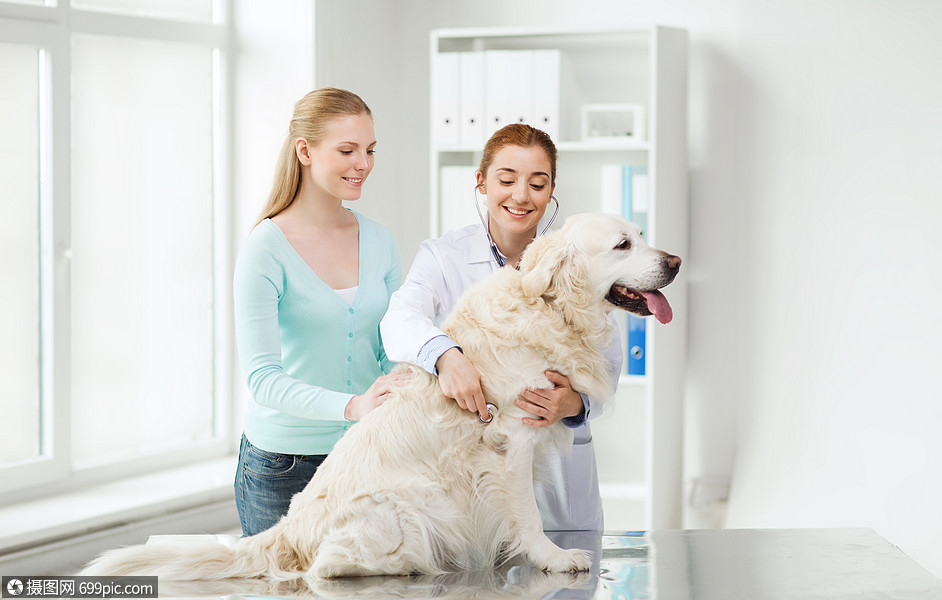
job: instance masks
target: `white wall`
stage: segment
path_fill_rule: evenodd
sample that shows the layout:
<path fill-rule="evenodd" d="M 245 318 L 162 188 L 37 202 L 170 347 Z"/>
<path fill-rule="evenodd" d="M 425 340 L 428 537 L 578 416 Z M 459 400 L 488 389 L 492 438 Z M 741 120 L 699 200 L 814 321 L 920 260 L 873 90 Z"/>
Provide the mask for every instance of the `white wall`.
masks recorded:
<path fill-rule="evenodd" d="M 737 412 L 739 419 L 729 526 L 871 526 L 938 575 L 942 575 L 942 466 L 942 395 L 934 376 L 942 357 L 942 322 L 935 307 L 942 281 L 942 242 L 936 232 L 942 225 L 942 78 L 942 5 L 932 2 L 743 2 L 740 53 L 742 119 L 739 135 L 744 160 L 738 173 L 746 208 L 741 232 L 744 311 L 736 317 L 746 353 Z"/>
<path fill-rule="evenodd" d="M 419 242 L 427 236 L 427 227 L 417 227 L 416 212 L 423 219 L 426 214 L 419 208 L 427 203 L 426 155 L 420 162 L 421 172 L 417 174 L 408 157 L 400 156 L 404 140 L 417 135 L 414 131 L 423 128 L 426 132 L 428 118 L 424 104 L 415 103 L 426 97 L 409 88 L 402 80 L 415 70 L 424 71 L 424 62 L 418 65 L 404 59 L 400 48 L 408 38 L 398 2 L 317 2 L 317 87 L 333 86 L 350 90 L 360 95 L 372 111 L 377 142 L 375 165 L 359 199 L 346 205 L 376 219 L 396 232 L 404 262 L 404 270 L 408 268 Z M 399 171 L 404 166 L 410 170 L 409 174 Z"/>
<path fill-rule="evenodd" d="M 656 22 L 690 30 L 689 140 L 691 223 L 690 256 L 684 257 L 690 283 L 690 318 L 685 460 L 687 478 L 733 479 L 727 526 L 742 527 L 870 526 L 942 577 L 942 519 L 942 467 L 936 466 L 942 451 L 942 407 L 932 367 L 942 362 L 942 323 L 930 305 L 940 290 L 942 242 L 933 232 L 942 228 L 942 78 L 942 6 L 930 0 L 685 0 L 639 1 L 360 0 L 318 0 L 318 86 L 330 83 L 359 91 L 374 110 L 380 144 L 375 173 L 359 208 L 387 223 L 397 233 L 406 269 L 428 230 L 428 31 L 433 28 L 487 26 L 629 26 Z M 705 514 L 688 509 L 687 526 L 709 524 Z"/>

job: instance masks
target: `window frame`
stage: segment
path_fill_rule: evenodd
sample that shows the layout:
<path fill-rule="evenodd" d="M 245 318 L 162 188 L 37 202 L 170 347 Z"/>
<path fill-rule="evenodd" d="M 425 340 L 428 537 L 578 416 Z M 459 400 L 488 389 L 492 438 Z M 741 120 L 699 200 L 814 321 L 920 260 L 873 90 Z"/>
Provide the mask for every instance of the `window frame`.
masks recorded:
<path fill-rule="evenodd" d="M 40 457 L 0 467 L 0 504 L 7 504 L 190 463 L 195 455 L 208 460 L 231 454 L 235 446 L 233 394 L 233 352 L 231 274 L 232 269 L 231 234 L 234 209 L 231 202 L 232 152 L 233 45 L 232 0 L 214 0 L 212 24 L 105 13 L 71 8 L 69 0 L 60 0 L 57 6 L 37 6 L 0 2 L 0 42 L 39 47 L 40 67 L 40 402 Z M 213 49 L 212 227 L 213 303 L 213 372 L 212 376 L 213 432 L 212 439 L 190 443 L 165 452 L 87 467 L 75 468 L 71 454 L 71 284 L 70 280 L 71 214 L 71 40 L 74 33 L 196 44 Z"/>

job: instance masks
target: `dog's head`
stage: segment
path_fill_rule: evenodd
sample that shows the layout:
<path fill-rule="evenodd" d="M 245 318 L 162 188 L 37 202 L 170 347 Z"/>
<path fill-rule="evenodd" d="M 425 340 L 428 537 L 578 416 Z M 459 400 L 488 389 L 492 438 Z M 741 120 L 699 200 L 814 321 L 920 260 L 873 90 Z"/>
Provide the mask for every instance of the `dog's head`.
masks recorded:
<path fill-rule="evenodd" d="M 650 247 L 641 236 L 640 227 L 617 215 L 587 213 L 570 216 L 561 229 L 538 238 L 526 249 L 521 264 L 523 290 L 527 296 L 554 298 L 569 297 L 582 306 L 601 301 L 640 316 L 654 315 L 662 324 L 672 320 L 672 310 L 667 300 L 659 290 L 673 281 L 680 268 L 681 258 Z"/>

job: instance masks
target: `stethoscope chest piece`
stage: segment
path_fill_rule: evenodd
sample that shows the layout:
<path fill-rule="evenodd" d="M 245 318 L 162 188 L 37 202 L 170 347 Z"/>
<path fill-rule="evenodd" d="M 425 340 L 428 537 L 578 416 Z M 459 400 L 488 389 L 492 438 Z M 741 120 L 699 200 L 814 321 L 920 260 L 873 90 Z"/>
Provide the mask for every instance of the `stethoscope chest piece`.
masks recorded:
<path fill-rule="evenodd" d="M 479 415 L 479 420 L 483 423 L 487 424 L 493 421 L 494 415 L 497 409 L 497 407 L 491 403 L 486 403 L 486 408 L 488 413 L 488 417 L 486 420 L 483 416 Z"/>

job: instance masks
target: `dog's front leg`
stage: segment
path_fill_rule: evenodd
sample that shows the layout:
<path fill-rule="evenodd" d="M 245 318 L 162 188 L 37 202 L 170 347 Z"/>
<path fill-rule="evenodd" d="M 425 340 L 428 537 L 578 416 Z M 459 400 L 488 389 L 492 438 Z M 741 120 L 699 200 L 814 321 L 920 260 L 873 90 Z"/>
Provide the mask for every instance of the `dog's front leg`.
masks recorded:
<path fill-rule="evenodd" d="M 592 562 L 590 553 L 579 549 L 564 550 L 555 545 L 545 534 L 542 529 L 542 523 L 535 497 L 532 474 L 533 448 L 521 448 L 516 452 L 507 456 L 509 471 L 507 480 L 511 485 L 508 509 L 517 526 L 513 529 L 515 538 L 512 542 L 533 566 L 545 571 L 558 572 L 567 572 L 588 571 Z"/>

